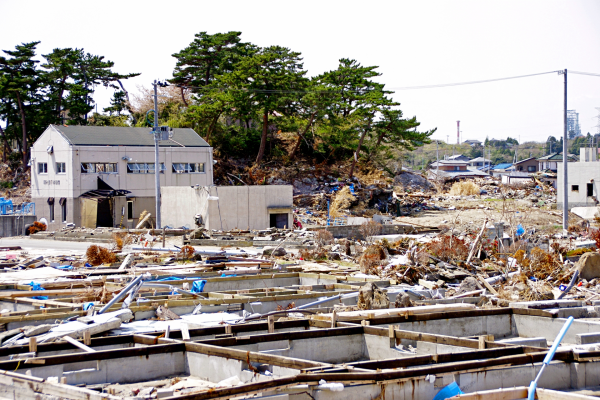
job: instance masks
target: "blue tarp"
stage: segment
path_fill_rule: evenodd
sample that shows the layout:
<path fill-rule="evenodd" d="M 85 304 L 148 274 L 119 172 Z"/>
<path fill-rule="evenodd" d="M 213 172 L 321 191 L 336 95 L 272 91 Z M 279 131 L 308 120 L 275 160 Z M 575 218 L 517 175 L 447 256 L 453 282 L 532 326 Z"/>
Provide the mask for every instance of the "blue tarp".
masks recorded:
<path fill-rule="evenodd" d="M 33 281 L 28 285 L 32 286 L 32 290 L 37 291 L 45 290 L 45 289 L 41 287 L 41 285 Z M 48 297 L 46 296 L 34 296 L 33 299 L 42 300 L 48 300 Z"/>
<path fill-rule="evenodd" d="M 197 280 L 193 282 L 191 290 L 192 293 L 202 293 L 205 285 L 207 281 L 205 280 Z"/>

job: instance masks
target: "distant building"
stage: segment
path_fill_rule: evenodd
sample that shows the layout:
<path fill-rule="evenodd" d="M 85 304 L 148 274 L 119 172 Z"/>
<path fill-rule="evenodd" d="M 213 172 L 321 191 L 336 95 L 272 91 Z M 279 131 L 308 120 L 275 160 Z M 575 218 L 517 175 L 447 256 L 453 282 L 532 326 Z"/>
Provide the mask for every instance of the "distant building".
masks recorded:
<path fill-rule="evenodd" d="M 467 163 L 470 159 L 470 158 L 461 154 L 457 154 L 457 155 L 448 156 L 447 155 L 446 160 L 453 161 L 467 161 Z"/>
<path fill-rule="evenodd" d="M 469 162 L 469 166 L 477 168 L 491 165 L 491 160 L 487 159 L 486 159 L 483 157 L 476 157 L 478 158 L 471 159 Z"/>
<path fill-rule="evenodd" d="M 578 162 L 569 162 L 568 169 L 568 206 L 570 210 L 573 207 L 596 207 L 599 203 L 598 198 L 600 179 L 600 163 L 594 148 L 580 148 L 580 157 Z M 562 164 L 558 167 L 557 174 L 557 206 L 562 208 L 563 194 L 563 170 Z"/>
<path fill-rule="evenodd" d="M 470 139 L 468 140 L 466 140 L 462 143 L 472 146 L 481 146 L 482 144 L 482 142 L 478 140 Z"/>
<path fill-rule="evenodd" d="M 508 174 L 513 171 L 515 170 L 515 169 L 511 163 L 500 163 L 490 168 L 490 174 L 494 176 L 500 176 Z"/>
<path fill-rule="evenodd" d="M 563 158 L 562 152 L 555 152 L 543 157 L 537 158 L 538 166 L 539 171 L 545 171 L 549 170 L 556 173 L 558 168 L 558 162 L 562 162 Z M 568 162 L 573 162 L 578 160 L 577 156 L 570 154 L 568 157 Z"/>
<path fill-rule="evenodd" d="M 523 172 L 534 173 L 538 171 L 538 164 L 539 164 L 536 158 L 535 157 L 531 157 L 517 162 L 513 164 L 515 166 L 515 170 L 518 172 Z"/>
<path fill-rule="evenodd" d="M 469 178 L 482 177 L 490 176 L 486 173 L 478 170 L 468 170 L 468 161 L 456 160 L 441 160 L 438 162 L 433 162 L 430 166 L 429 175 L 430 179 L 437 179 L 438 177 L 445 180 Z"/>

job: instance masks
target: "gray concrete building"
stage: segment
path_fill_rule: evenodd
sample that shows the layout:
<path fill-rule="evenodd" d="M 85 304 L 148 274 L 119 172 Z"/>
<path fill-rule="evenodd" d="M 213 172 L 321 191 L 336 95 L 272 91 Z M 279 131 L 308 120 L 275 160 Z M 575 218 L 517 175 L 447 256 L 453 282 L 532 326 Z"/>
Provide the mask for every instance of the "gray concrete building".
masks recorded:
<path fill-rule="evenodd" d="M 149 128 L 50 125 L 31 147 L 31 180 L 32 200 L 35 204 L 38 218 L 47 218 L 50 230 L 57 230 L 69 223 L 86 227 L 135 227 L 141 212 L 145 210 L 155 216 L 155 185 L 154 140 Z M 213 168 L 212 149 L 194 130 L 187 129 L 174 129 L 172 139 L 160 142 L 159 152 L 161 163 L 161 186 L 208 186 L 213 184 Z"/>
<path fill-rule="evenodd" d="M 201 215 L 204 228 L 217 230 L 248 229 L 264 230 L 270 227 L 287 228 L 293 227 L 293 185 L 258 185 L 256 186 L 169 187 L 160 188 L 162 201 L 161 214 L 163 225 L 177 228 L 185 226 L 189 228 L 194 227 L 194 216 Z"/>
<path fill-rule="evenodd" d="M 595 148 L 580 148 L 580 161 L 568 163 L 568 205 L 569 209 L 576 207 L 595 207 L 599 203 L 598 198 L 600 178 L 600 165 Z M 559 208 L 562 207 L 564 184 L 564 175 L 562 166 L 562 162 L 558 159 L 557 180 L 557 204 Z"/>

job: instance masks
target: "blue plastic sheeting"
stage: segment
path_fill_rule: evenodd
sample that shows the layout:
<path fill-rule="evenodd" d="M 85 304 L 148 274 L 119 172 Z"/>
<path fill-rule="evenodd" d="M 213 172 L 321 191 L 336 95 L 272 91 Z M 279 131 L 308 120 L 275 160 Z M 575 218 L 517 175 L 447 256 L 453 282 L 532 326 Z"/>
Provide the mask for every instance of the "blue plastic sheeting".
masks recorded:
<path fill-rule="evenodd" d="M 87 302 L 89 303 L 84 303 L 83 309 L 86 310 L 87 310 L 92 307 L 93 307 L 94 303 L 92 302 Z"/>
<path fill-rule="evenodd" d="M 226 273 L 222 273 L 221 277 L 235 277 L 237 276 L 236 274 L 228 275 L 224 274 Z"/>
<path fill-rule="evenodd" d="M 525 231 L 522 225 L 520 224 L 518 224 L 516 232 L 516 235 L 519 236 L 523 235 L 525 232 Z"/>
<path fill-rule="evenodd" d="M 192 293 L 202 293 L 205 285 L 207 281 L 205 280 L 197 280 L 193 282 L 191 290 Z"/>
<path fill-rule="evenodd" d="M 168 277 L 166 278 L 165 278 L 157 280 L 153 280 L 153 281 L 158 282 L 163 281 L 167 281 L 180 280 L 183 278 L 173 277 Z"/>
<path fill-rule="evenodd" d="M 69 265 L 64 265 L 60 266 L 55 266 L 54 268 L 61 270 L 72 270 L 73 268 L 73 266 Z"/>
<path fill-rule="evenodd" d="M 41 287 L 41 285 L 33 281 L 29 284 L 32 288 L 32 290 L 37 291 L 45 290 L 45 289 Z M 34 296 L 33 299 L 42 300 L 48 300 L 48 297 L 46 296 Z"/>
<path fill-rule="evenodd" d="M 464 394 L 460 389 L 456 382 L 453 382 L 448 385 L 439 391 L 435 397 L 434 396 L 433 400 L 445 400 L 460 394 Z"/>
<path fill-rule="evenodd" d="M 88 263 L 86 263 L 83 265 L 87 268 L 92 268 L 92 265 Z"/>

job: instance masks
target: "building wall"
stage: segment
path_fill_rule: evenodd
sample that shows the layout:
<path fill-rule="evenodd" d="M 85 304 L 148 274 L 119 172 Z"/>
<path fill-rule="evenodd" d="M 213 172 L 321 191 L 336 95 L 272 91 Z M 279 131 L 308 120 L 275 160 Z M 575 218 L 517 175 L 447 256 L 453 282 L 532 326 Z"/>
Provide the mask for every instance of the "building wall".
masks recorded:
<path fill-rule="evenodd" d="M 600 162 L 583 162 L 569 162 L 568 167 L 568 182 L 567 194 L 568 192 L 569 210 L 573 207 L 591 207 L 597 205 L 598 194 L 600 193 Z M 563 206 L 563 188 L 564 184 L 562 163 L 560 163 L 557 172 L 557 204 L 559 208 Z M 587 196 L 587 185 L 592 184 L 593 196 Z M 573 185 L 578 185 L 579 189 L 578 191 L 573 190 Z"/>
<path fill-rule="evenodd" d="M 245 229 L 266 229 L 270 227 L 271 214 L 287 214 L 287 228 L 293 227 L 293 187 L 289 185 L 260 185 L 258 186 L 218 186 L 193 188 L 189 187 L 161 187 L 161 194 L 162 200 L 161 213 L 163 225 L 177 228 L 182 226 L 193 227 L 195 214 L 202 215 L 206 228 L 220 230 Z"/>
<path fill-rule="evenodd" d="M 127 172 L 127 163 L 154 163 L 154 147 L 148 146 L 71 146 L 62 134 L 49 127 L 34 144 L 31 151 L 32 162 L 31 179 L 32 201 L 35 202 L 38 218 L 45 217 L 50 223 L 49 230 L 59 230 L 64 224 L 60 219 L 60 198 L 66 198 L 68 215 L 66 222 L 72 222 L 80 227 L 82 223 L 81 214 L 82 204 L 79 196 L 88 191 L 98 189 L 98 177 L 115 189 L 128 190 L 134 202 L 134 218 L 122 224 L 134 228 L 141 211 L 146 210 L 155 216 L 155 174 L 136 174 Z M 163 147 L 159 149 L 159 158 L 166 168 L 165 173 L 160 175 L 161 186 L 209 186 L 213 184 L 213 170 L 212 147 Z M 117 173 L 81 173 L 81 163 L 117 163 Z M 200 163 L 204 163 L 205 173 L 173 173 L 172 163 Z M 127 205 L 127 199 L 116 199 L 114 201 L 113 219 L 115 226 L 120 225 L 122 207 Z M 47 202 L 49 198 L 55 198 L 55 222 L 50 221 L 50 207 Z M 66 173 L 57 173 L 56 162 L 66 163 Z M 38 174 L 38 163 L 47 163 L 47 173 Z M 91 208 L 86 207 L 86 216 L 90 216 Z M 50 145 L 54 148 L 50 155 L 47 150 Z M 86 225 L 91 221 L 86 218 Z"/>
<path fill-rule="evenodd" d="M 539 163 L 537 160 L 533 159 L 522 163 L 515 165 L 516 170 L 519 171 L 524 172 L 528 172 L 534 173 L 532 172 L 537 172 L 539 167 Z M 529 171 L 527 167 L 535 167 L 535 171 Z"/>

